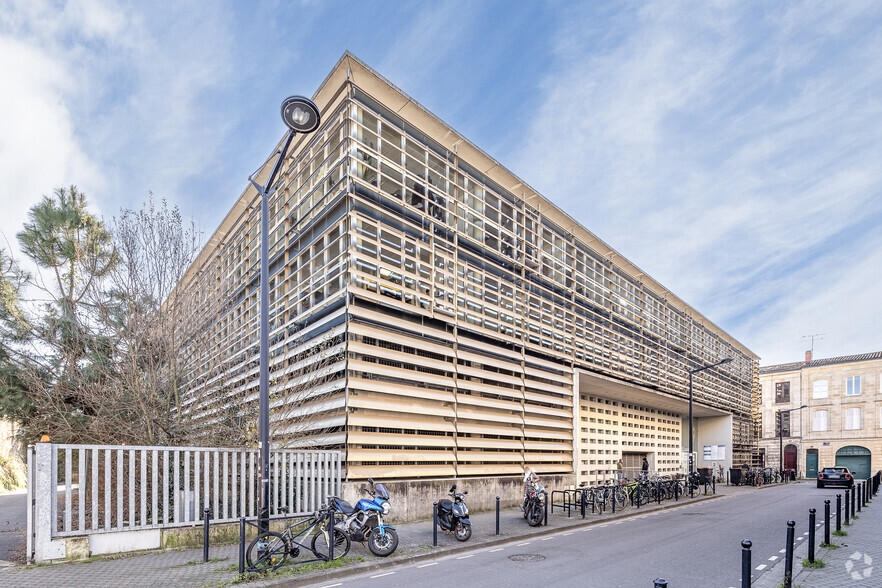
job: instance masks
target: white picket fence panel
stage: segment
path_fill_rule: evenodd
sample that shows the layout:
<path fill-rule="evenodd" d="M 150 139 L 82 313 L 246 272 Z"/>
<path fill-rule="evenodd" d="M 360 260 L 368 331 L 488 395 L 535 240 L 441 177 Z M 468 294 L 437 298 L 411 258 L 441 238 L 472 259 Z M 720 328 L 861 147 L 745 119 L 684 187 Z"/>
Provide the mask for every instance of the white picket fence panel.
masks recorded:
<path fill-rule="evenodd" d="M 49 449 L 32 447 L 28 450 L 28 557 L 33 554 L 40 533 L 36 523 L 48 519 L 52 539 L 85 535 L 194 525 L 204 520 L 204 509 L 209 507 L 211 523 L 235 522 L 241 517 L 254 517 L 257 513 L 257 481 L 258 453 L 257 449 L 47 444 Z M 343 454 L 333 451 L 273 450 L 270 454 L 270 514 L 279 515 L 285 507 L 292 515 L 314 512 L 328 496 L 341 494 Z M 52 510 L 49 517 L 38 517 L 41 505 Z M 37 471 L 47 472 L 41 485 L 37 478 Z"/>

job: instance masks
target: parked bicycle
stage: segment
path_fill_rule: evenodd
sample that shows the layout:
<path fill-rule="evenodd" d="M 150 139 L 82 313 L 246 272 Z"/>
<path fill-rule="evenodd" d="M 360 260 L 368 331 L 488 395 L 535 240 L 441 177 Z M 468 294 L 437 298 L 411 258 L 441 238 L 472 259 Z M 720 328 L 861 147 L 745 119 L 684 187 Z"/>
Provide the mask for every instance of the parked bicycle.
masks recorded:
<path fill-rule="evenodd" d="M 267 531 L 260 534 L 250 543 L 246 552 L 246 560 L 249 570 L 267 571 L 276 569 L 283 565 L 288 557 L 298 557 L 302 549 L 312 553 L 320 560 L 330 560 L 330 552 L 331 528 L 333 528 L 334 546 L 334 560 L 343 557 L 349 552 L 351 544 L 349 537 L 343 530 L 336 528 L 333 511 L 323 504 L 322 507 L 311 516 L 288 525 L 282 532 Z M 283 507 L 282 512 L 288 512 Z"/>

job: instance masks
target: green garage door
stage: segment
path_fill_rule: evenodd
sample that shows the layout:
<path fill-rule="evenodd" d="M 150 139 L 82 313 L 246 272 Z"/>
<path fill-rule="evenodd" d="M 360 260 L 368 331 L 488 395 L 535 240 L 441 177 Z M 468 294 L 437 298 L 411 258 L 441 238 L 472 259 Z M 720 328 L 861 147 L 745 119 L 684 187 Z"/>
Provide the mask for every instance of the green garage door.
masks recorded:
<path fill-rule="evenodd" d="M 846 467 L 850 470 L 856 479 L 865 479 L 870 477 L 871 467 L 871 454 L 869 450 L 860 446 L 847 446 L 836 452 L 836 465 Z"/>

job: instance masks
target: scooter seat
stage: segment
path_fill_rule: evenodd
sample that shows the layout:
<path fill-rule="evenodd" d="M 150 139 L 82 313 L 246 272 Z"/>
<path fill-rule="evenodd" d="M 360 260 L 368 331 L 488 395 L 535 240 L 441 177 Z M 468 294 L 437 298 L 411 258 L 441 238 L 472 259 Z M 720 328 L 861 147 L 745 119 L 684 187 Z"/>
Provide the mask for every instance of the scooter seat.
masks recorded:
<path fill-rule="evenodd" d="M 346 515 L 351 514 L 355 509 L 351 504 L 344 500 L 340 498 L 335 497 L 334 501 L 336 508 Z"/>
<path fill-rule="evenodd" d="M 446 499 L 441 499 L 438 503 L 439 512 L 448 511 L 452 511 L 453 501 Z"/>

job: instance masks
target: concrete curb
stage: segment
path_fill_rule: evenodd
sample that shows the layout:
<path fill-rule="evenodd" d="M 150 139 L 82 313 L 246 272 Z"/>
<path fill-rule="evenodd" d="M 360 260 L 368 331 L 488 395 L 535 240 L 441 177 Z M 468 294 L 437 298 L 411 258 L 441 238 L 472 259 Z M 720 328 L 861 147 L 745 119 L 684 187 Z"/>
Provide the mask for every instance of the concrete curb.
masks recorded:
<path fill-rule="evenodd" d="M 611 521 L 635 517 L 647 512 L 657 512 L 725 497 L 719 494 L 709 496 L 697 497 L 689 502 L 671 504 L 654 508 L 649 511 L 632 510 L 632 512 L 601 520 L 586 520 L 582 523 L 576 523 L 561 527 L 548 528 L 523 535 L 515 535 L 483 542 L 479 544 L 467 544 L 448 546 L 440 546 L 434 551 L 397 558 L 365 563 L 346 568 L 325 573 L 317 572 L 307 576 L 286 578 L 264 585 L 271 586 L 283 585 L 300 586 L 316 582 L 319 578 L 323 581 L 332 581 L 367 572 L 385 570 L 393 567 L 404 566 L 449 556 L 535 537 L 543 537 L 571 529 L 577 529 L 599 525 L 607 524 Z"/>

